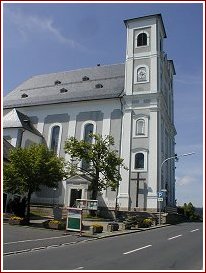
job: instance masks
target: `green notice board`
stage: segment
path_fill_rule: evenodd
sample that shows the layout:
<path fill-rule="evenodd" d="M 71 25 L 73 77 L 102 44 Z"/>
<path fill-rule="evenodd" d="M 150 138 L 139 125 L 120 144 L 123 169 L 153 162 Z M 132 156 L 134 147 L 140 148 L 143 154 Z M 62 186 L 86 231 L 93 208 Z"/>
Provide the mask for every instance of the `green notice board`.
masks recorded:
<path fill-rule="evenodd" d="M 76 208 L 67 208 L 68 213 L 67 214 L 67 222 L 66 229 L 68 230 L 77 231 L 81 231 L 82 223 L 82 209 Z"/>

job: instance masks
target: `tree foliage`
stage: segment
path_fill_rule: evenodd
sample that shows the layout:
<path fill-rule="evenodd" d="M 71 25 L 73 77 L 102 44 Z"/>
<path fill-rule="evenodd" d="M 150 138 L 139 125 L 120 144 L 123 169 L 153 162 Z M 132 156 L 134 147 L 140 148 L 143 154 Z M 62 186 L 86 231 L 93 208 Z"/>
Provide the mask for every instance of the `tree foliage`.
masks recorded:
<path fill-rule="evenodd" d="M 16 148 L 11 150 L 9 155 L 10 163 L 4 165 L 4 170 L 3 174 L 4 180 L 4 191 L 10 193 L 14 194 L 27 195 L 27 217 L 29 221 L 30 207 L 30 202 L 31 196 L 33 192 L 40 191 L 40 187 L 43 185 L 49 187 L 58 187 L 58 182 L 62 180 L 65 176 L 64 167 L 64 163 L 63 159 L 59 158 L 43 144 L 35 144 L 25 148 Z"/>
<path fill-rule="evenodd" d="M 178 213 L 185 215 L 186 218 L 191 221 L 195 221 L 200 220 L 200 216 L 196 213 L 196 209 L 195 208 L 191 202 L 187 203 L 189 204 L 185 203 L 184 204 L 184 205 L 180 207 L 178 207 Z"/>
<path fill-rule="evenodd" d="M 65 143 L 65 152 L 71 155 L 71 162 L 68 163 L 68 170 L 70 175 L 72 176 L 76 174 L 85 174 L 89 179 L 91 183 L 89 188 L 92 192 L 92 199 L 96 199 L 98 192 L 100 192 L 104 189 L 111 187 L 113 190 L 117 188 L 121 179 L 120 171 L 120 167 L 126 168 L 123 163 L 123 159 L 119 157 L 117 152 L 114 148 L 114 138 L 109 135 L 104 138 L 98 134 L 89 134 L 92 141 L 88 142 L 80 139 L 80 141 L 73 137 L 69 138 Z M 88 167 L 85 168 L 84 169 L 83 165 Z M 84 164 L 80 163 L 84 162 Z"/>

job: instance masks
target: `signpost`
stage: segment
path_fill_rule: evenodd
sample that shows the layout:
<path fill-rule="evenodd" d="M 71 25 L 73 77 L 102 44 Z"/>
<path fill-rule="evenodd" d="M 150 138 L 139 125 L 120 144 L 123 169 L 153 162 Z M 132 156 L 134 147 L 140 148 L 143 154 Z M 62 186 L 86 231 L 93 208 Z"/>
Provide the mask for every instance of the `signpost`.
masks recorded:
<path fill-rule="evenodd" d="M 161 202 L 164 200 L 163 196 L 164 198 L 164 193 L 161 191 L 162 192 L 158 192 L 158 201 Z"/>
<path fill-rule="evenodd" d="M 159 203 L 159 225 L 161 225 L 161 202 L 165 201 L 164 200 L 164 193 L 165 192 L 161 191 L 157 193 L 157 199 Z"/>
<path fill-rule="evenodd" d="M 82 209 L 78 208 L 74 208 L 68 207 L 67 210 L 67 219 L 66 230 L 76 231 L 80 231 L 80 235 L 81 235 L 82 227 Z"/>
<path fill-rule="evenodd" d="M 68 207 L 67 210 L 67 219 L 66 230 L 76 231 L 80 231 L 80 236 L 82 232 L 82 214 L 83 210 L 92 210 L 97 211 L 98 205 L 98 200 L 79 199 L 76 199 L 76 208 L 72 207 Z"/>

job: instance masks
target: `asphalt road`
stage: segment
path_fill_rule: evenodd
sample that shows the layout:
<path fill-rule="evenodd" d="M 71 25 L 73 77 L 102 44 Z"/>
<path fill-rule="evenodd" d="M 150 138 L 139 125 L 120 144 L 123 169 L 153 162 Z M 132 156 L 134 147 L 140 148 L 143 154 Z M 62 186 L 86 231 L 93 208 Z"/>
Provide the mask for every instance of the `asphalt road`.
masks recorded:
<path fill-rule="evenodd" d="M 3 257 L 3 270 L 74 270 L 78 271 L 83 270 L 199 270 L 203 269 L 203 227 L 202 223 L 184 223 L 177 225 L 131 234 L 84 242 L 83 241 L 76 244 L 65 245 L 32 251 L 14 255 L 9 255 Z"/>
<path fill-rule="evenodd" d="M 16 226 L 18 225 L 13 226 L 8 224 L 4 224 L 3 229 L 3 240 L 4 244 L 3 247 L 3 251 L 4 255 L 14 252 L 28 251 L 32 249 L 36 249 L 45 247 L 55 245 L 75 243 L 85 239 L 77 235 L 80 233 L 73 232 L 65 236 L 65 230 L 56 230 L 36 228 L 24 226 Z"/>

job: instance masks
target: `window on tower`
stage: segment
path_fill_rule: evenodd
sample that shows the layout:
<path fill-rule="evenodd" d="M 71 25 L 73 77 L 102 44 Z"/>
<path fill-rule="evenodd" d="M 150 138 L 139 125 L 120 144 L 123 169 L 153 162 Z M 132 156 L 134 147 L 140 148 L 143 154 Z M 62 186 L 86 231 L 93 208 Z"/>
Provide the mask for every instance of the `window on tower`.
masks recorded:
<path fill-rule="evenodd" d="M 137 38 L 137 44 L 138 48 L 140 46 L 146 46 L 147 44 L 147 34 L 143 32 L 144 33 L 140 33 Z"/>
<path fill-rule="evenodd" d="M 145 135 L 145 121 L 142 119 L 138 119 L 136 123 L 136 135 Z"/>
<path fill-rule="evenodd" d="M 139 153 L 135 154 L 135 169 L 144 169 L 144 154 L 142 153 Z"/>

